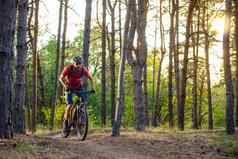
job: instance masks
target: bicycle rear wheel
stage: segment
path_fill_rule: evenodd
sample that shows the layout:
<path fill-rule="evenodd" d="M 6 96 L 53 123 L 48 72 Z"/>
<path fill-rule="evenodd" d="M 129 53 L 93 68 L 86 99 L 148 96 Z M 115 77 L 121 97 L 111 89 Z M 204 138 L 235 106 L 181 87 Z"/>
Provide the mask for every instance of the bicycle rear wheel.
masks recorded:
<path fill-rule="evenodd" d="M 84 111 L 82 111 L 78 110 L 77 122 L 76 124 L 77 138 L 82 141 L 86 139 L 88 130 L 88 115 L 86 110 Z"/>

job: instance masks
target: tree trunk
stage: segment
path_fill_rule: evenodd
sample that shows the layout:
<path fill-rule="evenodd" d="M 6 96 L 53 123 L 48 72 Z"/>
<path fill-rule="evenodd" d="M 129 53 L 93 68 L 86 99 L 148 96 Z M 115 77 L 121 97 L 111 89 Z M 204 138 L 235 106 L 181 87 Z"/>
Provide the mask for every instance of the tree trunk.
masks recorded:
<path fill-rule="evenodd" d="M 39 101 L 40 105 L 40 113 L 41 111 L 42 106 L 45 106 L 45 92 L 44 87 L 45 89 L 44 84 L 44 76 L 43 78 L 41 63 L 40 57 L 38 54 L 37 58 L 37 62 L 38 68 L 37 66 L 38 72 L 38 77 L 40 86 L 39 84 L 40 91 L 40 95 L 41 93 L 40 98 L 40 103 Z"/>
<path fill-rule="evenodd" d="M 158 121 L 162 120 L 161 119 L 161 112 L 162 108 L 161 97 L 160 93 L 161 95 L 161 87 L 160 89 L 161 81 L 161 75 L 162 65 L 164 57 L 165 52 L 164 54 L 162 51 L 161 55 L 161 59 L 160 59 L 158 72 L 157 79 L 156 94 L 155 105 L 153 117 L 152 124 L 153 127 L 157 127 L 158 125 Z"/>
<path fill-rule="evenodd" d="M 129 39 L 130 37 L 133 42 L 135 31 L 137 31 L 138 38 L 137 39 L 137 48 L 134 52 L 135 56 L 133 56 L 132 52 L 131 52 L 127 54 L 127 58 L 128 62 L 132 69 L 132 71 L 134 82 L 134 99 L 135 119 L 135 129 L 138 131 L 143 131 L 145 130 L 146 122 L 145 123 L 146 118 L 145 109 L 142 86 L 142 71 L 146 61 L 147 53 L 147 48 L 145 32 L 146 27 L 147 9 L 148 1 L 140 0 L 138 0 L 138 4 L 136 4 L 135 0 L 132 0 L 133 5 L 132 10 L 132 16 L 134 16 L 134 18 L 132 18 L 130 31 L 132 35 L 129 35 Z M 136 5 L 138 6 L 137 8 Z"/>
<path fill-rule="evenodd" d="M 106 0 L 104 0 L 102 1 L 103 13 L 102 30 L 102 66 L 101 83 L 101 123 L 104 128 L 106 125 L 106 119 L 107 113 L 106 108 L 107 110 L 106 101 Z"/>
<path fill-rule="evenodd" d="M 230 0 L 225 0 L 225 17 L 223 41 L 223 46 L 224 70 L 225 76 L 226 94 L 226 130 L 228 134 L 233 134 L 235 133 L 234 124 L 234 119 L 233 115 L 234 111 L 234 100 L 233 87 L 231 70 L 230 55 L 230 28 L 232 5 L 232 1 Z"/>
<path fill-rule="evenodd" d="M 26 88 L 25 93 L 25 99 L 26 103 L 25 101 L 27 108 L 27 126 L 29 127 L 27 127 L 30 131 L 31 129 L 31 103 L 29 97 L 30 99 L 29 91 L 28 87 L 29 88 L 28 84 L 29 86 L 28 75 L 28 65 L 26 65 L 25 74 L 25 90 Z"/>
<path fill-rule="evenodd" d="M 89 50 L 90 46 L 90 38 L 91 24 L 91 20 L 92 0 L 86 0 L 85 16 L 84 29 L 84 33 L 83 50 L 83 61 L 85 66 L 87 67 L 88 65 Z"/>
<path fill-rule="evenodd" d="M 202 76 L 201 83 L 200 81 L 201 85 L 199 91 L 199 98 L 198 113 L 198 126 L 201 130 L 202 128 L 202 102 L 203 98 L 204 84 L 205 76 Z"/>
<path fill-rule="evenodd" d="M 27 26 L 28 4 L 28 0 L 19 0 L 18 5 L 18 17 L 17 22 L 18 20 L 17 35 L 17 49 L 16 70 L 16 76 L 15 97 L 15 120 L 16 118 L 15 125 L 15 132 L 20 133 L 24 133 L 25 131 L 24 109 L 25 107 L 25 92 L 26 88 L 25 86 L 26 82 L 25 80 L 26 64 L 27 46 L 26 42 Z"/>
<path fill-rule="evenodd" d="M 117 3 L 119 3 L 118 7 L 119 5 L 118 9 L 119 9 L 118 13 L 119 11 L 119 18 L 118 22 L 119 24 L 118 28 L 119 32 L 119 36 L 120 48 L 120 56 L 122 52 L 122 30 L 121 25 L 122 27 L 121 23 L 122 19 L 121 18 L 121 11 L 122 13 L 121 9 L 122 11 L 121 6 L 121 0 L 117 0 L 120 1 Z"/>
<path fill-rule="evenodd" d="M 236 104 L 235 102 L 236 108 L 236 114 L 235 118 L 236 122 L 236 127 L 238 127 L 238 1 L 235 1 L 235 35 L 236 51 Z"/>
<path fill-rule="evenodd" d="M 37 117 L 40 123 L 43 124 L 45 120 L 45 117 L 43 112 L 42 111 L 43 106 L 47 106 L 45 104 L 44 86 L 44 80 L 42 72 L 40 57 L 40 55 L 37 55 L 37 71 L 39 83 L 38 87 L 39 85 L 40 96 L 37 97 L 38 102 L 39 100 L 38 104 L 39 102 L 38 107 L 39 107 L 38 109 L 37 116 L 39 117 Z"/>
<path fill-rule="evenodd" d="M 30 81 L 28 79 L 28 71 L 30 66 L 31 65 L 27 64 L 26 75 L 26 87 L 27 91 L 26 89 L 27 112 L 27 116 L 28 120 L 27 118 L 28 128 L 30 130 L 32 130 L 32 120 L 31 122 L 32 116 L 31 110 L 32 106 L 32 94 L 33 93 L 29 94 L 29 91 L 32 87 L 32 81 L 30 85 Z M 34 41 L 33 34 L 33 28 L 34 30 L 33 25 L 34 27 L 32 20 L 33 20 L 34 12 L 34 4 L 33 0 L 32 0 L 28 3 L 30 4 L 29 10 L 28 25 L 28 34 L 30 42 L 30 46 L 33 53 L 33 44 L 34 46 L 33 41 Z"/>
<path fill-rule="evenodd" d="M 175 45 L 174 26 L 175 8 L 175 0 L 172 0 L 172 10 L 170 14 L 170 36 L 169 53 L 169 62 L 168 79 L 168 103 L 169 121 L 169 127 L 172 128 L 174 124 L 173 123 L 173 83 L 172 79 L 173 71 L 172 72 L 173 64 L 173 53 L 175 49 Z"/>
<path fill-rule="evenodd" d="M 33 67 L 32 80 L 32 124 L 31 129 L 32 127 L 32 132 L 34 132 L 36 131 L 36 127 L 37 111 L 38 102 L 37 99 L 37 84 L 38 86 L 37 77 L 37 51 L 38 33 L 38 22 L 39 4 L 39 0 L 35 0 L 34 24 L 34 33 L 33 48 L 32 67 Z"/>
<path fill-rule="evenodd" d="M 52 100 L 51 106 L 52 104 L 51 110 L 50 123 L 49 128 L 52 130 L 54 127 L 55 109 L 55 107 L 57 103 L 58 89 L 58 85 L 59 81 L 58 83 L 59 66 L 59 60 L 60 52 L 61 44 L 60 46 L 61 41 L 60 38 L 61 40 L 61 35 L 62 19 L 63 2 L 63 0 L 60 0 L 59 12 L 58 27 L 57 42 L 56 55 L 56 59 L 55 64 L 56 64 L 55 68 L 54 85 L 54 90 Z"/>
<path fill-rule="evenodd" d="M 113 120 L 115 116 L 115 103 L 116 105 L 115 96 L 116 96 L 115 93 L 116 86 L 115 85 L 116 80 L 115 79 L 115 55 L 116 51 L 115 42 L 115 9 L 117 2 L 117 0 L 116 0 L 112 6 L 111 1 L 112 0 L 108 0 L 108 5 L 110 10 L 111 16 L 111 47 L 110 60 L 111 82 L 111 112 L 112 126 L 113 124 Z"/>
<path fill-rule="evenodd" d="M 177 115 L 179 118 L 180 110 L 179 112 L 180 108 L 180 97 L 181 99 L 180 95 L 181 89 L 180 84 L 181 80 L 180 75 L 180 69 L 179 65 L 180 67 L 179 56 L 179 0 L 176 0 L 176 30 L 175 28 L 176 32 L 176 37 L 177 35 L 176 42 L 176 48 L 174 52 L 174 70 L 175 74 L 176 90 L 176 101 L 177 111 Z"/>
<path fill-rule="evenodd" d="M 62 46 L 60 54 L 60 57 L 59 62 L 60 60 L 59 68 L 60 66 L 59 72 L 61 72 L 63 70 L 64 66 L 65 57 L 66 43 L 67 28 L 68 24 L 67 26 L 68 20 L 68 1 L 70 0 L 63 0 L 65 1 L 64 6 L 64 22 L 63 27 L 62 42 Z M 60 85 L 58 92 L 60 92 L 57 94 L 62 95 L 63 95 L 63 87 Z"/>
<path fill-rule="evenodd" d="M 209 26 L 208 27 L 209 23 L 208 22 L 209 18 L 208 11 L 206 11 L 206 3 L 204 2 L 203 25 L 203 29 L 205 33 L 205 49 L 204 47 L 205 55 L 206 70 L 207 84 L 207 91 L 208 107 L 208 127 L 209 129 L 213 129 L 213 118 L 212 101 L 211 88 L 210 73 L 209 56 L 209 30 L 208 32 Z"/>
<path fill-rule="evenodd" d="M 179 104 L 178 111 L 178 127 L 180 130 L 184 130 L 184 109 L 186 97 L 186 90 L 187 74 L 188 56 L 189 49 L 190 33 L 192 18 L 193 13 L 194 5 L 196 2 L 196 0 L 190 0 L 189 3 L 188 10 L 188 14 L 186 28 L 186 36 L 184 50 L 184 56 L 183 65 L 181 81 L 181 91 Z"/>
<path fill-rule="evenodd" d="M 158 71 L 157 80 L 156 93 L 155 100 L 154 111 L 152 119 L 152 125 L 153 127 L 157 127 L 158 125 L 158 121 L 160 121 L 162 105 L 161 102 L 160 93 L 161 89 L 160 87 L 161 79 L 161 75 L 162 65 L 164 57 L 165 51 L 164 36 L 163 19 L 163 15 L 162 10 L 163 6 L 163 0 L 160 0 L 160 12 L 159 16 L 160 26 L 160 48 L 161 56 L 160 58 Z"/>
<path fill-rule="evenodd" d="M 197 38 L 195 42 L 195 37 L 191 37 L 193 38 L 193 48 L 194 46 L 193 53 L 193 83 L 192 92 L 193 96 L 192 106 L 192 128 L 194 129 L 198 129 L 198 103 L 197 86 L 197 77 L 198 61 L 198 56 L 199 44 L 199 40 L 200 22 L 200 9 L 198 5 L 198 9 L 197 24 Z"/>
<path fill-rule="evenodd" d="M 11 96 L 12 92 L 11 87 L 12 82 L 11 79 L 12 67 L 11 60 L 13 56 L 13 43 L 15 31 L 16 9 L 16 0 L 11 0 L 5 1 L 1 0 L 0 3 L 1 8 L 0 11 L 0 75 L 1 73 L 0 80 L 0 117 L 1 115 L 0 122 L 0 138 L 5 138 L 9 137 L 7 133 L 8 131 L 7 123 L 8 115 L 8 111 L 10 108 L 11 103 L 12 105 Z"/>
<path fill-rule="evenodd" d="M 149 110 L 148 97 L 148 93 L 147 78 L 147 64 L 145 64 L 143 70 L 143 84 L 144 98 L 145 112 L 146 119 L 145 120 L 147 126 L 149 126 Z"/>
<path fill-rule="evenodd" d="M 152 104 L 154 108 L 155 104 L 155 79 L 156 69 L 155 67 L 156 61 L 157 45 L 157 34 L 158 26 L 158 22 L 157 13 L 156 16 L 155 21 L 156 25 L 155 23 L 154 39 L 154 43 L 153 56 L 153 75 L 151 76 L 153 76 L 152 80 L 153 78 L 152 83 Z M 152 124 L 153 122 L 154 112 L 153 111 L 152 120 Z"/>
<path fill-rule="evenodd" d="M 133 78 L 135 83 L 134 88 L 135 97 L 134 98 L 134 102 L 135 120 L 135 129 L 139 131 L 144 131 L 146 124 L 146 119 L 145 108 L 143 95 L 142 84 L 142 79 L 141 81 L 142 73 L 142 69 L 140 65 L 138 64 L 134 66 L 133 65 L 132 70 Z"/>
<path fill-rule="evenodd" d="M 193 45 L 193 68 L 192 75 L 193 73 L 192 78 L 193 82 L 192 89 L 192 128 L 194 129 L 198 129 L 197 111 L 197 64 L 196 47 L 196 42 L 194 37 L 192 37 Z"/>
<path fill-rule="evenodd" d="M 132 4 L 133 6 L 132 0 L 129 0 L 128 3 L 125 20 L 124 31 L 124 37 L 121 55 L 119 70 L 118 81 L 118 85 L 117 102 L 115 112 L 115 116 L 112 128 L 112 136 L 119 136 L 120 134 L 120 128 L 122 117 L 124 110 L 124 96 L 125 98 L 124 89 L 124 83 L 125 73 L 124 75 L 125 68 L 126 54 L 131 51 L 132 46 L 133 42 L 129 43 L 129 34 L 131 19 L 131 12 Z"/>

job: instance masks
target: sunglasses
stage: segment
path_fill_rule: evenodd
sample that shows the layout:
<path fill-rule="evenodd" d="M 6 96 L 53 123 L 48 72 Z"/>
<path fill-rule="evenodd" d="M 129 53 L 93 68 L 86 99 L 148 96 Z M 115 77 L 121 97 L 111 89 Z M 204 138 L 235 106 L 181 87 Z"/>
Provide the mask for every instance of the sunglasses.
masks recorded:
<path fill-rule="evenodd" d="M 74 63 L 77 65 L 81 65 L 81 62 L 76 62 L 78 63 Z"/>

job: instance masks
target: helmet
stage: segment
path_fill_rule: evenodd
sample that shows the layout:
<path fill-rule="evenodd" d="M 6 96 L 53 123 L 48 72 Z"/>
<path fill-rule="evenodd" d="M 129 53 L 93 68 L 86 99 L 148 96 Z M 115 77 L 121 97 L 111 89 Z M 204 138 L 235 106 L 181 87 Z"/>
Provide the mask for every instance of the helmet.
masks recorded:
<path fill-rule="evenodd" d="M 77 64 L 81 64 L 82 62 L 82 58 L 79 56 L 75 56 L 73 59 L 73 61 Z"/>

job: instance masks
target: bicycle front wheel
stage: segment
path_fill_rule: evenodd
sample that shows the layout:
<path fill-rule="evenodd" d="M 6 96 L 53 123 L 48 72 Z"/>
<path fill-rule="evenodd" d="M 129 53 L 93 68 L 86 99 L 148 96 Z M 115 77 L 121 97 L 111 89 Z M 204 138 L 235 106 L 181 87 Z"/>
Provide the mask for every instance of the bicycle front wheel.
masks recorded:
<path fill-rule="evenodd" d="M 77 122 L 76 126 L 77 134 L 78 139 L 82 141 L 86 139 L 88 131 L 88 116 L 87 111 L 79 111 L 78 113 Z"/>

